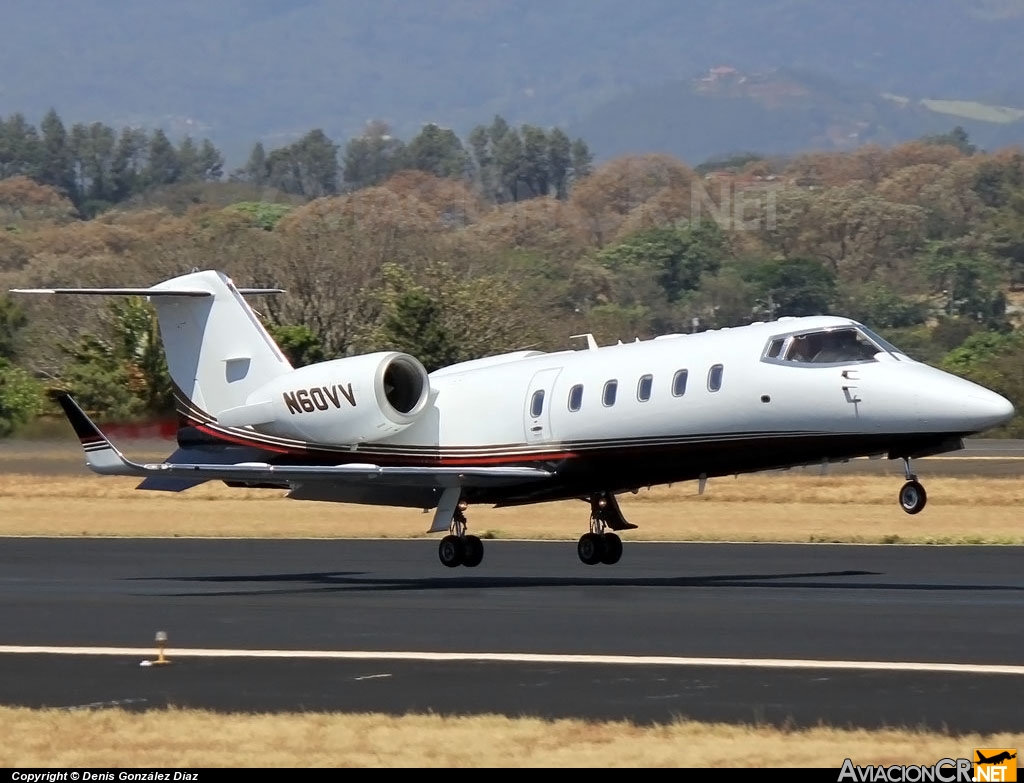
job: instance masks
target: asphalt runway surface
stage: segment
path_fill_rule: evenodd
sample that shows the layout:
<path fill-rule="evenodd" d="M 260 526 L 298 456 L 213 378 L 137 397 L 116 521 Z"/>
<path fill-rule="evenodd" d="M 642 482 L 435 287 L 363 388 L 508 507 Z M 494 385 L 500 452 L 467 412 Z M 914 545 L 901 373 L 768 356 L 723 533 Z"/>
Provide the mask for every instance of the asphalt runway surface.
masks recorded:
<path fill-rule="evenodd" d="M 627 543 L 619 565 L 587 567 L 578 561 L 573 542 L 487 541 L 483 565 L 446 570 L 436 559 L 436 541 L 121 539 L 8 539 L 0 539 L 0 704 L 70 708 L 113 706 L 141 709 L 172 705 L 230 711 L 360 711 L 523 715 L 664 722 L 679 718 L 795 726 L 901 726 L 953 731 L 1024 731 L 1024 567 L 1024 548 L 824 545 Z M 167 666 L 143 666 L 157 658 L 155 632 L 168 633 Z"/>

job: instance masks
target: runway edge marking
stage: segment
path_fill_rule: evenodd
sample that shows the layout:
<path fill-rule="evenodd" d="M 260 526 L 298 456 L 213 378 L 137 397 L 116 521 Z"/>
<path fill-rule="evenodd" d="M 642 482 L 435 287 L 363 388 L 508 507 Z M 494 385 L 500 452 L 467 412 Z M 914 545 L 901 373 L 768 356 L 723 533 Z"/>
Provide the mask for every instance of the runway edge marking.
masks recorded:
<path fill-rule="evenodd" d="M 169 658 L 245 658 L 278 659 L 367 660 L 394 660 L 448 662 L 561 663 L 695 667 L 764 668 L 783 669 L 927 672 L 981 674 L 1024 675 L 1024 665 L 975 664 L 926 662 L 819 660 L 803 659 L 776 659 L 618 655 L 457 652 L 369 651 L 288 650 L 181 648 L 168 653 Z M 0 645 L 0 654 L 47 655 L 140 656 L 151 656 L 153 649 L 138 647 L 83 647 Z"/>

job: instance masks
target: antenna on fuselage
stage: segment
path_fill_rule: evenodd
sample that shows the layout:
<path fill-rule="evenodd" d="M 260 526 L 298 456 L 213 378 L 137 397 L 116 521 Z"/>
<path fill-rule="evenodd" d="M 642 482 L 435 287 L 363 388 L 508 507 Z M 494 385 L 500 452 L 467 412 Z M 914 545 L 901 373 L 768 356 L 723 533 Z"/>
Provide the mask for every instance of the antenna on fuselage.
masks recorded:
<path fill-rule="evenodd" d="M 579 339 L 586 338 L 588 350 L 597 350 L 599 347 L 594 336 L 590 333 L 583 334 L 571 335 L 569 339 Z"/>

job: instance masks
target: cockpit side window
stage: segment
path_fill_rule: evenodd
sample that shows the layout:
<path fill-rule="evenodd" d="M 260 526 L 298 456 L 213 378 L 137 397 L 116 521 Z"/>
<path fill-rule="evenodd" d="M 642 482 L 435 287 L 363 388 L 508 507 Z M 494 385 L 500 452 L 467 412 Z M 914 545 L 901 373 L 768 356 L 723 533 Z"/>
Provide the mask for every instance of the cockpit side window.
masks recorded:
<path fill-rule="evenodd" d="M 884 349 L 877 344 L 866 334 L 857 327 L 824 329 L 782 337 L 773 338 L 767 347 L 764 355 L 766 359 L 778 362 L 804 364 L 845 364 L 858 362 L 875 361 L 875 355 Z"/>
<path fill-rule="evenodd" d="M 870 329 L 862 325 L 858 328 L 874 343 L 897 358 L 896 354 L 900 354 L 907 356 L 906 352 L 891 343 Z"/>

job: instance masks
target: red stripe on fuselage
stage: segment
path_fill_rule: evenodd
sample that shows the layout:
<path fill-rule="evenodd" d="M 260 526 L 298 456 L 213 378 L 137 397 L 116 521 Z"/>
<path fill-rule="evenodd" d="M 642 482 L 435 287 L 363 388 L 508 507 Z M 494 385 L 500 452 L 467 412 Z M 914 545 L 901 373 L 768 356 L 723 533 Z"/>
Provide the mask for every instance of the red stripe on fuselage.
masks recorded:
<path fill-rule="evenodd" d="M 219 440 L 247 446 L 255 446 L 262 450 L 285 454 L 305 453 L 304 451 L 292 450 L 285 447 L 272 446 L 264 443 L 240 437 L 231 436 L 214 430 L 206 425 L 195 422 L 195 428 Z"/>
<path fill-rule="evenodd" d="M 410 457 L 373 455 L 373 461 L 393 465 L 406 465 L 421 464 L 447 466 L 495 465 L 570 459 L 578 456 L 577 452 L 563 452 L 510 455 L 501 455 L 485 457 Z M 284 454 L 308 456 L 321 451 L 316 449 L 290 449 L 285 447 L 271 446 L 262 442 L 225 434 L 215 430 L 206 425 L 195 423 L 197 429 L 218 439 L 240 445 L 254 446 L 264 450 Z M 364 461 L 369 455 L 358 452 L 329 452 L 334 456 L 353 456 L 347 461 L 356 462 Z"/>

